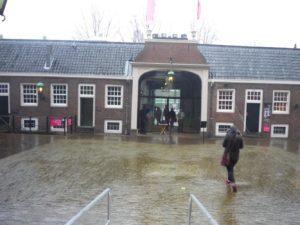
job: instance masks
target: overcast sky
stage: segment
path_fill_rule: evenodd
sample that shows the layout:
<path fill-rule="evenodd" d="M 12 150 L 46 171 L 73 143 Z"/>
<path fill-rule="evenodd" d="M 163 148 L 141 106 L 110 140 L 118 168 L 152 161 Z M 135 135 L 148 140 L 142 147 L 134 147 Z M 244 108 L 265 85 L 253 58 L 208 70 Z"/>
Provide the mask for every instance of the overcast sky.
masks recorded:
<path fill-rule="evenodd" d="M 296 44 L 300 45 L 300 30 L 299 26 L 300 16 L 300 0 L 200 0 L 201 6 L 201 10 L 200 23 L 204 21 L 217 34 L 217 38 L 216 44 L 284 47 L 292 47 Z M 8 0 L 5 12 L 6 18 L 6 22 L 0 22 L 0 33 L 5 38 L 26 38 L 41 39 L 45 36 L 49 39 L 74 39 L 79 25 L 83 23 L 83 16 L 87 16 L 93 8 L 103 12 L 107 18 L 112 18 L 114 23 L 119 25 L 122 32 L 126 32 L 133 17 L 137 17 L 137 20 L 145 22 L 146 14 L 146 4 L 147 0 L 29 0 Z M 154 19 L 155 31 L 160 33 L 175 34 L 187 33 L 189 35 L 191 31 L 191 23 L 196 20 L 197 10 L 197 0 L 156 0 Z M 125 35 L 125 39 L 130 37 Z"/>

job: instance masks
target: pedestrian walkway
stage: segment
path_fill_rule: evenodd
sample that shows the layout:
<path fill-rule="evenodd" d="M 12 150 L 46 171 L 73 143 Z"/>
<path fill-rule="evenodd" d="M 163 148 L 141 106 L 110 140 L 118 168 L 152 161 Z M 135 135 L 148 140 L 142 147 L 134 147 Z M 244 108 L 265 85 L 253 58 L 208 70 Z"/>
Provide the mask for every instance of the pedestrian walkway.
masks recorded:
<path fill-rule="evenodd" d="M 222 139 L 205 139 L 204 144 L 200 135 L 162 135 L 158 133 L 131 137 L 127 136 L 85 135 L 59 136 L 14 134 L 0 134 L 0 152 L 7 152 L 0 161 L 0 225 L 40 224 L 64 224 L 99 193 L 107 188 L 111 188 L 111 224 L 126 225 L 178 225 L 187 224 L 189 193 L 195 194 L 218 223 L 223 225 L 236 224 L 270 224 L 274 225 L 291 224 L 299 224 L 300 192 L 300 166 L 299 143 L 281 140 L 245 139 L 245 147 L 241 152 L 241 158 L 236 169 L 236 177 L 239 193 L 233 194 L 224 183 L 226 171 L 218 164 L 222 153 Z M 104 224 L 106 217 L 105 204 L 100 204 L 88 213 L 79 224 Z M 192 214 L 192 224 L 207 223 L 206 218 L 197 209 Z"/>

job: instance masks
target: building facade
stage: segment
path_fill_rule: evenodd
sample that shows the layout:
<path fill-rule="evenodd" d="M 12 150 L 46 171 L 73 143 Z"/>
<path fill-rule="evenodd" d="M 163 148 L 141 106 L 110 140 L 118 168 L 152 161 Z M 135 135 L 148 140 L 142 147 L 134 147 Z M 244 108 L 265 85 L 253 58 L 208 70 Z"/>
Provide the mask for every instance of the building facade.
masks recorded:
<path fill-rule="evenodd" d="M 228 127 L 234 125 L 245 135 L 252 135 L 270 138 L 300 138 L 300 123 L 300 53 L 299 49 L 208 45 L 200 45 L 193 41 L 178 39 L 154 39 L 141 43 L 88 42 L 80 41 L 22 40 L 12 40 L 0 39 L 0 123 L 4 129 L 8 127 L 18 131 L 43 132 L 59 132 L 71 129 L 90 132 L 128 134 L 136 134 L 139 128 L 139 111 L 146 106 L 149 116 L 148 132 L 159 132 L 158 123 L 154 109 L 174 108 L 178 118 L 178 132 L 193 133 L 205 131 L 208 136 L 224 136 Z M 164 123 L 163 113 L 158 122 Z"/>

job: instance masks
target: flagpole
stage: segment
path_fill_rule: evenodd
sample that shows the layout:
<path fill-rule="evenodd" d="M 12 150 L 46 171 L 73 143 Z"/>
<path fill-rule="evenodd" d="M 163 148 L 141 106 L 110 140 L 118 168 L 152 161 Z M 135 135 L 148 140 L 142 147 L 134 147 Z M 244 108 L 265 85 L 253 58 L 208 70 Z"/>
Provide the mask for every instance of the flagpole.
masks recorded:
<path fill-rule="evenodd" d="M 147 31 L 146 29 L 147 38 L 149 39 L 151 38 L 152 28 L 154 20 L 155 4 L 155 0 L 147 0 L 147 5 L 146 22 L 146 27 Z"/>
<path fill-rule="evenodd" d="M 197 0 L 197 3 L 196 0 L 195 0 L 196 10 L 197 10 L 193 17 L 193 21 L 191 25 L 191 31 L 192 39 L 194 40 L 198 39 L 195 37 L 197 36 L 197 32 L 199 24 L 200 17 L 201 11 L 201 9 L 200 0 Z"/>

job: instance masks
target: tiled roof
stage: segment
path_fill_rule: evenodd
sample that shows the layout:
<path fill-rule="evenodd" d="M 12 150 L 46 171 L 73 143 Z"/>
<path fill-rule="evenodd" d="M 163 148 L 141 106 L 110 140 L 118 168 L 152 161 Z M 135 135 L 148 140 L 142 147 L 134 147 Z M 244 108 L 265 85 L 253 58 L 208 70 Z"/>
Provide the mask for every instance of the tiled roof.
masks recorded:
<path fill-rule="evenodd" d="M 171 58 L 173 63 L 190 64 L 206 64 L 206 60 L 203 56 L 198 49 L 198 45 L 196 42 L 180 41 L 171 41 L 167 39 L 166 40 L 152 41 L 147 41 L 144 48 L 137 56 L 135 60 L 137 62 L 161 63 L 165 63 L 169 64 Z"/>
<path fill-rule="evenodd" d="M 210 73 L 213 78 L 218 79 L 236 79 L 259 80 L 287 80 L 291 81 L 295 80 L 300 81 L 300 49 L 253 47 L 231 46 L 215 45 L 200 45 L 198 48 L 207 60 L 210 67 Z"/>
<path fill-rule="evenodd" d="M 145 44 L 141 43 L 125 43 L 103 42 L 79 41 L 62 41 L 40 40 L 18 40 L 0 39 L 0 72 L 14 72 L 60 74 L 76 74 L 107 75 L 124 75 L 126 61 L 133 59 L 143 50 Z M 198 49 L 206 59 L 206 61 L 210 68 L 210 74 L 212 78 L 219 79 L 235 79 L 258 80 L 279 80 L 300 81 L 300 49 L 276 48 L 252 47 L 213 45 L 198 45 Z M 45 65 L 47 53 L 47 46 L 52 46 L 54 60 L 50 70 L 44 69 Z"/>
<path fill-rule="evenodd" d="M 126 61 L 127 61 L 134 57 L 144 48 L 144 44 L 124 43 L 102 42 L 67 41 L 32 40 L 8 40 L 2 39 L 0 42 L 0 71 L 5 72 L 28 72 L 72 74 L 112 75 L 124 75 Z M 47 46 L 52 46 L 52 52 L 54 61 L 49 71 L 44 69 L 47 53 Z"/>

